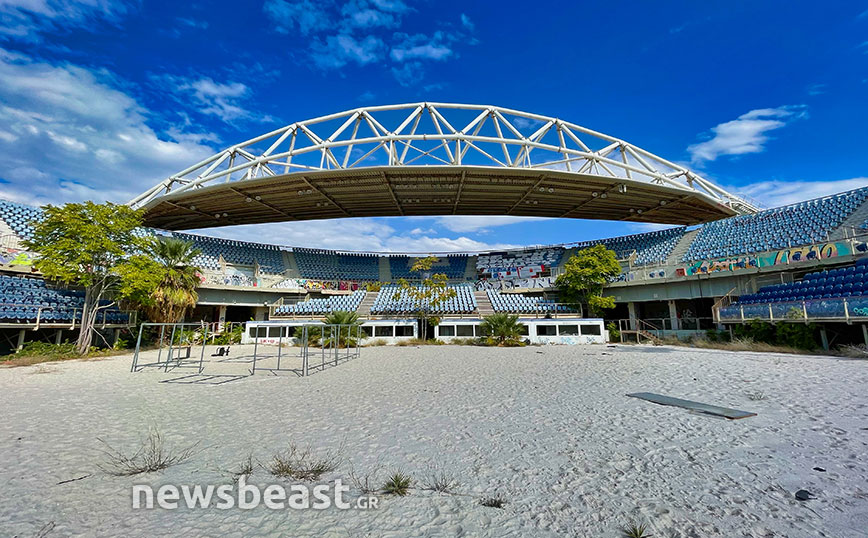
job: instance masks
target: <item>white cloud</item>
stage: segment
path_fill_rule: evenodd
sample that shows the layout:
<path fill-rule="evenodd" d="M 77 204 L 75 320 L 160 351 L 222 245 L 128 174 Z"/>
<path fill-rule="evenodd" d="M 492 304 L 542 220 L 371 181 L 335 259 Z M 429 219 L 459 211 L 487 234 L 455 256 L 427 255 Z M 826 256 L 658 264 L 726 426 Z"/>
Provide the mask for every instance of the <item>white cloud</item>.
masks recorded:
<path fill-rule="evenodd" d="M 827 90 L 827 84 L 820 83 L 816 83 L 808 86 L 806 89 L 807 94 L 811 96 L 815 96 L 824 94 Z"/>
<path fill-rule="evenodd" d="M 178 90 L 192 92 L 194 99 L 200 106 L 201 113 L 214 115 L 225 121 L 229 121 L 247 116 L 247 111 L 239 105 L 240 101 L 246 97 L 249 93 L 247 86 L 239 82 L 218 83 L 209 78 L 203 78 L 181 85 Z"/>
<path fill-rule="evenodd" d="M 401 65 L 392 67 L 391 70 L 393 75 L 398 83 L 403 86 L 406 87 L 412 86 L 420 82 L 424 79 L 424 68 L 421 63 L 422 62 L 406 62 Z"/>
<path fill-rule="evenodd" d="M 858 177 L 849 179 L 821 181 L 789 181 L 773 180 L 735 187 L 724 187 L 730 192 L 744 194 L 760 202 L 763 206 L 772 208 L 855 189 L 868 186 L 868 177 Z"/>
<path fill-rule="evenodd" d="M 40 32 L 56 33 L 70 28 L 90 27 L 98 20 L 114 23 L 127 13 L 128 7 L 125 3 L 107 0 L 3 0 L 0 3 L 0 38 L 37 42 L 41 40 Z"/>
<path fill-rule="evenodd" d="M 160 91 L 169 95 L 181 105 L 182 110 L 176 112 L 182 118 L 184 127 L 192 126 L 193 122 L 183 108 L 196 109 L 200 114 L 216 117 L 230 125 L 242 120 L 265 122 L 273 122 L 274 118 L 266 114 L 255 113 L 250 104 L 253 92 L 248 86 L 243 83 L 234 81 L 218 82 L 207 76 L 186 77 L 173 75 L 151 75 L 150 80 Z M 196 135 L 203 141 L 205 135 Z"/>
<path fill-rule="evenodd" d="M 477 232 L 486 230 L 490 228 L 497 227 L 526 222 L 548 220 L 544 218 L 532 217 L 502 216 L 468 216 L 456 215 L 437 217 L 434 219 L 437 224 L 451 231 L 459 233 Z M 415 217 L 414 218 L 426 219 L 429 217 Z"/>
<path fill-rule="evenodd" d="M 0 49 L 0 124 L 7 136 L 0 137 L 0 151 L 4 156 L 4 165 L 0 172 L 0 178 L 8 182 L 3 185 L 3 196 L 31 204 L 58 203 L 87 199 L 125 201 L 164 178 L 213 153 L 212 149 L 194 140 L 173 140 L 159 136 L 146 122 L 149 113 L 132 97 L 117 88 L 118 83 L 108 71 L 91 71 L 68 63 L 50 64 Z"/>
<path fill-rule="evenodd" d="M 442 252 L 471 251 L 512 248 L 516 245 L 501 243 L 486 243 L 463 236 L 455 238 L 433 236 L 434 230 L 415 229 L 405 233 L 398 232 L 391 226 L 378 219 L 356 218 L 352 219 L 333 219 L 322 225 L 316 222 L 292 222 L 256 225 L 249 225 L 198 230 L 194 232 L 231 239 L 254 241 L 266 238 L 269 243 L 298 247 L 309 247 L 342 250 L 385 252 Z M 311 233 L 312 229 L 316 229 L 316 233 Z"/>
<path fill-rule="evenodd" d="M 327 36 L 324 41 L 316 41 L 312 46 L 311 57 L 316 65 L 326 69 L 342 67 L 351 62 L 362 65 L 374 62 L 382 58 L 385 45 L 381 39 L 375 36 L 369 35 L 363 39 L 357 39 L 351 35 L 341 34 L 342 35 Z"/>
<path fill-rule="evenodd" d="M 276 30 L 282 33 L 288 33 L 293 30 L 298 29 L 302 34 L 307 35 L 317 31 L 329 28 L 330 23 L 326 9 L 327 3 L 308 0 L 291 2 L 286 0 L 267 0 L 262 8 L 277 25 Z"/>
<path fill-rule="evenodd" d="M 452 49 L 449 43 L 455 39 L 453 35 L 438 31 L 430 37 L 424 34 L 418 34 L 411 36 L 407 34 L 396 34 L 396 38 L 402 40 L 393 47 L 390 53 L 391 58 L 397 62 L 403 62 L 409 60 L 427 59 L 428 60 L 444 60 L 450 57 L 453 53 Z"/>
<path fill-rule="evenodd" d="M 700 164 L 706 161 L 712 161 L 723 155 L 741 155 L 762 152 L 769 137 L 766 133 L 784 127 L 790 121 L 807 116 L 804 105 L 798 105 L 753 110 L 740 116 L 735 120 L 720 124 L 712 128 L 713 137 L 703 142 L 688 147 L 693 164 Z"/>
<path fill-rule="evenodd" d="M 414 10 L 401 0 L 349 0 L 345 1 L 325 0 L 318 2 L 307 0 L 292 2 L 285 0 L 267 0 L 263 9 L 279 33 L 307 36 L 306 54 L 316 67 L 326 70 L 340 69 L 350 64 L 364 66 L 379 63 L 388 56 L 394 65 L 387 67 L 401 85 L 408 86 L 418 84 L 424 77 L 423 61 L 443 61 L 457 56 L 451 45 L 464 37 L 468 43 L 475 43 L 471 35 L 475 25 L 465 13 L 460 15 L 459 23 L 438 22 L 441 29 L 429 35 L 424 33 L 411 34 L 389 31 L 401 27 L 407 15 Z"/>

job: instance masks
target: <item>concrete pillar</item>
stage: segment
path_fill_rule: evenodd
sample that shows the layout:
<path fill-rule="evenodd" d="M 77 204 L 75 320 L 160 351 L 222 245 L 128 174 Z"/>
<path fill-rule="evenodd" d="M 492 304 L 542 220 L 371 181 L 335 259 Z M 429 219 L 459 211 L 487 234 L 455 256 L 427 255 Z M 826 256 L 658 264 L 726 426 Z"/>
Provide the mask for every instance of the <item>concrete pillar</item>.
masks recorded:
<path fill-rule="evenodd" d="M 218 331 L 222 331 L 224 327 L 226 321 L 227 309 L 227 305 L 219 305 L 218 308 Z"/>
<path fill-rule="evenodd" d="M 17 347 L 16 349 L 20 351 L 23 347 L 25 339 L 25 335 L 26 333 L 24 329 L 21 329 L 19 332 Z"/>
<path fill-rule="evenodd" d="M 629 320 L 630 330 L 636 330 L 637 326 L 636 306 L 634 302 L 628 302 L 628 306 Z"/>
<path fill-rule="evenodd" d="M 823 349 L 827 351 L 830 349 L 829 344 L 827 333 L 825 327 L 822 327 L 820 330 L 821 341 Z"/>
<path fill-rule="evenodd" d="M 55 336 L 55 343 L 56 345 L 60 345 L 62 340 L 62 329 L 58 329 Z"/>
<path fill-rule="evenodd" d="M 675 300 L 669 300 L 668 302 L 670 322 L 671 324 L 672 330 L 680 330 L 680 321 L 677 315 L 677 309 Z"/>
<path fill-rule="evenodd" d="M 117 328 L 113 331 L 112 343 L 112 347 L 115 347 L 119 339 L 120 335 L 120 330 L 121 329 Z"/>
<path fill-rule="evenodd" d="M 863 337 L 866 347 L 868 347 L 868 325 L 864 324 L 862 326 Z"/>

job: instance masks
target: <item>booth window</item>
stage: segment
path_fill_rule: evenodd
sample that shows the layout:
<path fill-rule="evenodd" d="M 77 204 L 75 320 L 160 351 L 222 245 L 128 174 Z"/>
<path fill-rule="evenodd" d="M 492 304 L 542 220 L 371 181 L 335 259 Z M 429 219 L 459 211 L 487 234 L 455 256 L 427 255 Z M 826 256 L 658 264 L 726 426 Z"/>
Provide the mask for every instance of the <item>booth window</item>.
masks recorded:
<path fill-rule="evenodd" d="M 582 335 L 596 335 L 598 336 L 602 334 L 601 330 L 601 326 L 597 324 L 587 324 L 581 326 L 581 331 Z"/>
<path fill-rule="evenodd" d="M 470 337 L 474 336 L 474 325 L 456 325 L 456 335 L 462 337 Z"/>
<path fill-rule="evenodd" d="M 536 325 L 536 332 L 538 336 L 556 336 L 557 334 L 556 329 L 556 325 Z"/>
<path fill-rule="evenodd" d="M 395 337 L 411 337 L 414 335 L 413 326 L 399 325 L 401 326 L 395 326 Z"/>
<path fill-rule="evenodd" d="M 380 337 L 393 337 L 393 326 L 375 326 L 375 336 Z"/>

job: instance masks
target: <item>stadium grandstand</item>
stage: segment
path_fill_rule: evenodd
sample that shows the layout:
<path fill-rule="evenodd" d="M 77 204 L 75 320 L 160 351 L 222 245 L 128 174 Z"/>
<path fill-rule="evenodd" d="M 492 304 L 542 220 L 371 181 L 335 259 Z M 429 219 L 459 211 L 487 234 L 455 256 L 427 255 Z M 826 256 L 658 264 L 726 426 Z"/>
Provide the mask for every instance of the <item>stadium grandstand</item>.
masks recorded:
<path fill-rule="evenodd" d="M 395 285 L 400 278 L 418 282 L 423 276 L 411 270 L 416 260 L 429 254 L 437 257 L 430 272 L 445 274 L 455 296 L 430 311 L 441 317 L 477 318 L 497 311 L 547 317 L 582 315 L 580 310 L 560 302 L 555 281 L 572 254 L 599 243 L 614 251 L 623 271 L 603 290 L 617 304 L 605 317 L 635 331 L 652 328 L 657 334 L 683 336 L 757 319 L 819 323 L 834 341 L 868 341 L 868 290 L 865 285 L 868 254 L 868 187 L 766 210 L 722 190 L 685 169 L 620 140 L 555 119 L 491 107 L 421 104 L 357 110 L 296 124 L 218 154 L 171 177 L 129 203 L 145 210 L 146 233 L 188 240 L 201 250 L 199 303 L 188 319 L 221 323 L 286 317 L 316 319 L 338 310 L 356 311 L 361 318 L 411 317 L 422 308 Z M 562 244 L 482 252 L 352 252 L 224 239 L 178 231 L 196 226 L 379 215 L 439 215 L 444 214 L 493 214 L 594 218 L 673 225 L 644 233 Z M 31 338 L 59 338 L 63 330 L 74 330 L 82 292 L 42 280 L 31 264 L 35 255 L 22 246 L 42 210 L 0 199 L 0 340 L 9 349 Z M 111 330 L 133 323 L 135 316 L 107 304 L 103 325 Z M 391 142 L 393 147 L 384 159 L 353 163 L 348 156 L 368 145 L 375 157 Z M 534 133 L 515 136 L 515 117 L 535 120 L 539 126 Z M 553 150 L 548 135 L 559 130 L 576 146 Z M 488 163 L 480 152 L 483 144 L 494 144 L 504 159 Z M 374 120 L 391 111 L 399 120 L 393 131 Z M 424 119 L 436 125 L 424 133 L 411 126 Z M 321 143 L 305 145 L 303 139 L 319 129 Z M 465 120 L 445 121 L 452 114 L 466 111 Z M 353 126 L 375 130 L 362 139 Z M 423 150 L 420 138 L 436 135 Z M 422 161 L 440 154 L 435 163 Z M 494 130 L 483 136 L 485 124 Z"/>
<path fill-rule="evenodd" d="M 825 323 L 842 334 L 860 329 L 868 320 L 868 234 L 864 231 L 868 212 L 868 187 L 840 194 L 694 226 L 681 226 L 639 234 L 566 244 L 500 251 L 439 254 L 431 272 L 445 273 L 457 295 L 433 311 L 436 315 L 469 317 L 498 312 L 547 316 L 576 315 L 575 308 L 559 303 L 554 281 L 573 252 L 601 243 L 616 252 L 624 272 L 605 291 L 617 299 L 612 318 L 659 327 L 663 333 L 682 334 L 759 319 L 776 321 L 805 320 Z M 209 321 L 240 321 L 323 316 L 338 310 L 355 311 L 363 317 L 410 316 L 421 307 L 391 284 L 399 279 L 420 279 L 410 268 L 423 255 L 380 252 L 343 252 L 230 240 L 174 231 L 146 229 L 142 232 L 191 240 L 203 253 L 196 259 L 202 273 L 199 305 L 193 315 Z M 31 268 L 32 257 L 19 243 L 31 235 L 30 222 L 41 217 L 41 209 L 0 200 L 0 236 L 5 238 L 0 256 L 0 329 L 6 333 L 7 347 L 15 345 L 22 330 L 45 339 L 73 329 L 80 319 L 81 291 L 44 282 Z M 113 306 L 105 310 L 104 324 L 111 329 L 126 326 L 135 315 Z"/>

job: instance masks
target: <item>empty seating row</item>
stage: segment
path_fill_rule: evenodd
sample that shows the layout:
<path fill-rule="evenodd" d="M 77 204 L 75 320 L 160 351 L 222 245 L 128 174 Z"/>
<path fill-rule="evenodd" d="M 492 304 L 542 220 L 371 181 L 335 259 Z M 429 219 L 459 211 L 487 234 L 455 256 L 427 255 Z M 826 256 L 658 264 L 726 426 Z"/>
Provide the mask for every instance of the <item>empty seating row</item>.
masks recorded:
<path fill-rule="evenodd" d="M 301 276 L 305 278 L 312 278 L 328 280 L 379 280 L 379 257 L 373 254 L 339 253 L 334 251 L 300 248 L 294 248 L 293 253 Z"/>
<path fill-rule="evenodd" d="M 750 320 L 754 319 L 769 320 L 780 320 L 788 318 L 803 319 L 804 317 L 811 318 L 827 318 L 831 319 L 860 318 L 868 319 L 868 296 L 864 295 L 858 296 L 824 297 L 791 302 L 778 302 L 759 304 L 737 304 L 721 309 L 719 317 L 723 320 Z"/>
<path fill-rule="evenodd" d="M 445 257 L 438 257 L 436 262 L 432 266 L 431 273 L 444 274 L 450 279 L 462 279 L 465 275 L 468 257 L 465 255 L 450 255 Z M 421 275 L 411 271 L 413 265 L 419 258 L 404 256 L 389 256 L 389 262 L 391 275 L 393 279 L 418 279 Z"/>
<path fill-rule="evenodd" d="M 84 291 L 49 288 L 43 280 L 16 276 L 0 275 L 0 322 L 33 323 L 38 319 L 42 322 L 70 322 L 81 319 L 84 296 Z M 113 306 L 104 309 L 98 316 L 98 321 L 116 324 L 128 322 L 128 314 Z M 100 306 L 107 306 L 111 302 L 103 300 Z"/>
<path fill-rule="evenodd" d="M 290 305 L 283 305 L 275 309 L 275 315 L 301 315 L 326 314 L 339 311 L 355 312 L 360 305 L 366 294 L 366 290 L 358 290 L 349 295 L 332 296 L 327 298 L 316 298 L 303 301 Z"/>
<path fill-rule="evenodd" d="M 868 294 L 868 258 L 862 258 L 853 266 L 808 274 L 801 281 L 762 287 L 754 294 L 742 295 L 735 304 L 756 304 L 781 303 L 814 299 L 824 299 L 840 297 L 862 296 Z"/>
<path fill-rule="evenodd" d="M 278 274 L 285 271 L 282 251 L 275 245 L 262 244 L 175 232 L 172 232 L 171 237 L 191 242 L 202 252 L 194 260 L 194 264 L 204 269 L 216 270 L 220 269 L 220 256 L 227 263 L 250 266 L 258 264 L 262 273 Z"/>
<path fill-rule="evenodd" d="M 386 285 L 381 288 L 371 308 L 371 314 L 410 314 L 418 312 L 420 308 L 420 304 L 408 295 L 406 291 L 395 285 Z M 456 292 L 454 296 L 433 307 L 426 305 L 431 313 L 440 314 L 472 313 L 477 310 L 477 305 L 472 287 L 467 284 L 456 284 L 448 287 Z"/>
<path fill-rule="evenodd" d="M 579 250 L 599 244 L 603 244 L 606 248 L 615 251 L 617 259 L 626 259 L 636 252 L 636 257 L 632 265 L 644 265 L 663 262 L 667 259 L 678 242 L 686 231 L 686 227 L 678 227 L 644 233 L 579 243 L 574 247 Z"/>
<path fill-rule="evenodd" d="M 744 215 L 704 224 L 682 258 L 684 262 L 723 256 L 728 256 L 774 250 L 826 241 L 832 232 L 868 198 L 868 187 L 844 193 L 763 211 L 752 215 Z"/>
<path fill-rule="evenodd" d="M 565 250 L 560 247 L 541 248 L 513 251 L 494 252 L 478 255 L 476 262 L 477 272 L 484 276 L 497 272 L 512 270 L 522 267 L 541 265 L 547 267 L 553 267 L 559 264 Z"/>
<path fill-rule="evenodd" d="M 545 299 L 541 297 L 531 297 L 519 294 L 504 294 L 497 290 L 487 290 L 487 294 L 490 301 L 495 312 L 520 313 L 545 313 L 574 312 L 575 310 L 566 305 L 558 305 L 555 301 Z"/>
<path fill-rule="evenodd" d="M 0 219 L 21 239 L 28 239 L 32 238 L 32 228 L 30 223 L 35 220 L 39 220 L 42 216 L 42 210 L 36 207 L 29 206 L 4 200 L 0 200 Z"/>

